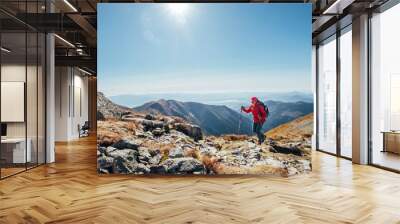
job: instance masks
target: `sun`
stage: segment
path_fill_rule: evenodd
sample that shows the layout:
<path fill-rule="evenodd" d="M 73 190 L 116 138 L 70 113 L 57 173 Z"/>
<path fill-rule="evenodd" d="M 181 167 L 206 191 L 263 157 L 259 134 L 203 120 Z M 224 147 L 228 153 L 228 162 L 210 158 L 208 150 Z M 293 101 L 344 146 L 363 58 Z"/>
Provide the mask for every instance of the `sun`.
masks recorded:
<path fill-rule="evenodd" d="M 188 4 L 182 3 L 169 3 L 167 6 L 168 9 L 170 13 L 175 15 L 182 16 L 186 14 L 188 10 Z"/>
<path fill-rule="evenodd" d="M 181 23 L 185 23 L 186 21 L 186 17 L 189 10 L 189 5 L 185 3 L 168 3 L 167 5 L 167 9 L 170 14 L 175 17 L 177 21 Z"/>

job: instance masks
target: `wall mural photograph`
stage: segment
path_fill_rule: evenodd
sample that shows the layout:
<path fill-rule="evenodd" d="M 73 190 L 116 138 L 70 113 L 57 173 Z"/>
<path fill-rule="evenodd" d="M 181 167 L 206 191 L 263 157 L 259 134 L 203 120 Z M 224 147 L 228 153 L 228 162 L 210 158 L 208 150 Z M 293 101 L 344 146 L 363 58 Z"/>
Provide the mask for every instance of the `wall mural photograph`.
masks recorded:
<path fill-rule="evenodd" d="M 211 175 L 238 174 L 289 176 L 311 172 L 311 146 L 313 131 L 313 104 L 311 62 L 311 4 L 190 4 L 179 3 L 149 4 L 114 4 L 106 3 L 98 5 L 98 85 L 97 108 L 97 153 L 98 173 L 103 174 Z"/>

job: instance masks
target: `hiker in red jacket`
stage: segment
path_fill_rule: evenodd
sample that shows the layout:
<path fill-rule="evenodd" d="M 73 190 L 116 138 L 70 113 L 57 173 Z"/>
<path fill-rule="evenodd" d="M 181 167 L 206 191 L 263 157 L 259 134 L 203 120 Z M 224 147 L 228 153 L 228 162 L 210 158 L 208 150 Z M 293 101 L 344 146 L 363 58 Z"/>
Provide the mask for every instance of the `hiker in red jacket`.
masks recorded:
<path fill-rule="evenodd" d="M 256 133 L 258 138 L 259 144 L 262 144 L 265 140 L 266 136 L 262 133 L 262 127 L 266 120 L 267 116 L 267 110 L 264 104 L 255 97 L 251 97 L 251 105 L 247 108 L 246 109 L 243 105 L 240 110 L 243 111 L 247 113 L 252 113 L 253 117 L 253 132 L 255 132 Z"/>

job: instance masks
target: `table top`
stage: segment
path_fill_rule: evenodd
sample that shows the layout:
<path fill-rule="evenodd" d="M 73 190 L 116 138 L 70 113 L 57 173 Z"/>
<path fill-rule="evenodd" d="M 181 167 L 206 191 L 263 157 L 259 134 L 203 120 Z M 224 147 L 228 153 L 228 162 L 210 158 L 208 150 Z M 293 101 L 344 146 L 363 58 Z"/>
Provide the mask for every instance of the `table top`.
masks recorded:
<path fill-rule="evenodd" d="M 400 131 L 381 131 L 381 133 L 388 134 L 400 134 Z"/>
<path fill-rule="evenodd" d="M 1 143 L 18 143 L 25 142 L 25 138 L 2 138 L 1 141 Z M 28 140 L 29 142 L 29 139 Z"/>

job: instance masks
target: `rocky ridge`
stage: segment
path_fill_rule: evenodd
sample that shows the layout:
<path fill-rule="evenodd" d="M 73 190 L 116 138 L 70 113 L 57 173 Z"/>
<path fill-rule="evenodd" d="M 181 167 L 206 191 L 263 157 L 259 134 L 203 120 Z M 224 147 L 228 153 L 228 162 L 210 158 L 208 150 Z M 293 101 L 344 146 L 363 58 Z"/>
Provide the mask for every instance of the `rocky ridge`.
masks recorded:
<path fill-rule="evenodd" d="M 179 117 L 139 113 L 113 104 L 110 100 L 100 108 L 100 112 L 106 115 L 103 119 L 98 121 L 98 144 L 97 157 L 99 173 L 148 174 L 272 174 L 286 176 L 307 172 L 311 170 L 310 151 L 310 138 L 305 137 L 294 140 L 284 139 L 281 135 L 279 139 L 269 138 L 263 145 L 256 145 L 256 138 L 244 135 L 204 136 L 200 127 L 192 124 Z"/>

